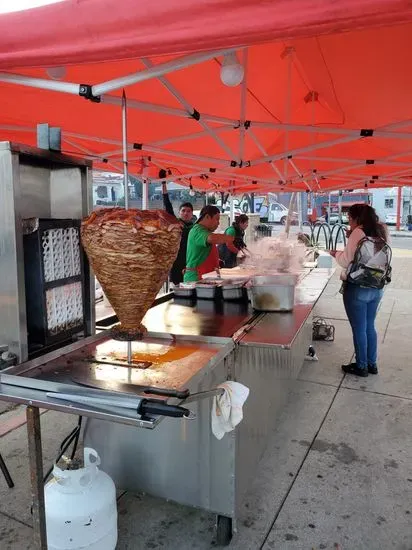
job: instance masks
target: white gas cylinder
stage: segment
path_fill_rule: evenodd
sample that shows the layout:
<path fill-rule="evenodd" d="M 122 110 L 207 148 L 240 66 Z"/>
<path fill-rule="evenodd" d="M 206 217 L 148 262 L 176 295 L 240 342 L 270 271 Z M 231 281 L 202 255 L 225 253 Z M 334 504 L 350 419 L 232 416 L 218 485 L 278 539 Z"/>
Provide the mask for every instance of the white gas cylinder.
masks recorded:
<path fill-rule="evenodd" d="M 100 459 L 96 451 L 90 448 L 84 448 L 84 467 L 76 470 L 62 470 L 55 465 L 53 472 L 53 479 L 45 485 L 45 504 L 48 550 L 115 550 L 117 542 L 117 507 L 115 486 L 111 478 L 99 469 Z"/>

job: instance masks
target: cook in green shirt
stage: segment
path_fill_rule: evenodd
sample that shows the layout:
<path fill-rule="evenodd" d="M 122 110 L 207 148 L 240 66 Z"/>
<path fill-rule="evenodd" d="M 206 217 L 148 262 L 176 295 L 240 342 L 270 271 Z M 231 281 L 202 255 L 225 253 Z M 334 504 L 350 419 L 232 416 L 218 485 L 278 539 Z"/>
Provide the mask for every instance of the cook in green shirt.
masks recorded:
<path fill-rule="evenodd" d="M 233 236 L 229 235 L 214 234 L 213 232 L 218 228 L 220 219 L 220 212 L 218 208 L 212 205 L 207 205 L 202 210 L 200 214 L 199 219 L 189 233 L 186 257 L 186 270 L 184 276 L 184 282 L 195 282 L 202 278 L 202 275 L 213 271 L 219 267 L 219 257 L 216 245 L 221 244 L 226 244 L 233 248 Z"/>

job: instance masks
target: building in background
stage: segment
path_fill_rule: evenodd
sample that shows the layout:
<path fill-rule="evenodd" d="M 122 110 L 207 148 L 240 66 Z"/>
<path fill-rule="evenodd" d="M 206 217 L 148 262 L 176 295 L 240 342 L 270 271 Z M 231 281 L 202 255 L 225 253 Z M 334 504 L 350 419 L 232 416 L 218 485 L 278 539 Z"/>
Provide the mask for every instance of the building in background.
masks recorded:
<path fill-rule="evenodd" d="M 115 206 L 124 201 L 124 187 L 123 183 L 124 179 L 122 174 L 112 173 L 107 172 L 93 171 L 93 178 L 92 182 L 93 190 L 93 206 Z"/>
<path fill-rule="evenodd" d="M 389 225 L 396 225 L 397 220 L 398 192 L 398 187 L 391 187 L 393 188 L 376 189 L 372 191 L 372 204 L 381 220 Z M 401 223 L 405 224 L 407 220 L 407 216 L 412 213 L 411 210 L 411 206 L 412 187 L 403 187 L 401 190 L 401 199 L 402 201 L 400 211 L 401 219 Z"/>

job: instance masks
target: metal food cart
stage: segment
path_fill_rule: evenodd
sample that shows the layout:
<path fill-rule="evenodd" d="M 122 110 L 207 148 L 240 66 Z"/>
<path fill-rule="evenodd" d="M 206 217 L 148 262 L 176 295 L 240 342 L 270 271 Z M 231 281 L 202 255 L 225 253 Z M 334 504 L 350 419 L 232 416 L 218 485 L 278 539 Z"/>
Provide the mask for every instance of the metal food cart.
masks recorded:
<path fill-rule="evenodd" d="M 9 165 L 8 180 L 8 201 L 13 210 L 5 218 L 0 229 L 7 228 L 8 241 L 4 245 L 11 273 L 0 292 L 11 299 L 2 302 L 1 319 L 11 320 L 1 337 L 18 358 L 17 364 L 0 373 L 0 399 L 27 405 L 27 422 L 32 490 L 35 546 L 42 550 L 47 548 L 44 507 L 43 474 L 39 409 L 54 410 L 87 418 L 84 434 L 85 443 L 98 451 L 102 460 L 102 469 L 112 477 L 118 488 L 145 491 L 151 494 L 214 512 L 217 516 L 218 543 L 227 544 L 235 527 L 240 504 L 258 462 L 264 451 L 268 437 L 281 411 L 291 384 L 298 374 L 312 339 L 312 310 L 332 274 L 331 270 L 307 270 L 302 274 L 298 289 L 298 303 L 291 313 L 256 313 L 245 303 L 190 302 L 171 300 L 153 307 L 143 319 L 149 333 L 142 341 L 133 343 L 134 364 L 128 363 L 121 343 L 111 340 L 106 330 L 93 335 L 93 306 L 90 299 L 91 278 L 86 269 L 83 274 L 82 332 L 75 341 L 72 334 L 66 334 L 66 339 L 43 343 L 42 354 L 34 347 L 29 358 L 30 342 L 26 324 L 23 240 L 21 218 L 39 216 L 40 206 L 24 211 L 17 191 L 22 188 L 21 171 L 22 160 L 36 171 L 40 158 L 43 172 L 39 185 L 48 173 L 49 187 L 45 189 L 49 207 L 45 215 L 51 218 L 75 217 L 75 213 L 58 210 L 60 183 L 56 189 L 49 172 L 73 169 L 81 174 L 77 190 L 77 219 L 88 209 L 87 181 L 88 165 L 65 157 L 8 145 L 0 150 L 0 164 Z M 218 384 L 233 379 L 250 388 L 250 395 L 244 407 L 244 419 L 238 427 L 219 441 L 211 433 L 212 398 L 219 394 Z M 169 358 L 160 366 L 146 360 L 160 351 Z M 37 182 L 30 176 L 31 194 Z M 44 291 L 56 288 L 54 280 Z"/>

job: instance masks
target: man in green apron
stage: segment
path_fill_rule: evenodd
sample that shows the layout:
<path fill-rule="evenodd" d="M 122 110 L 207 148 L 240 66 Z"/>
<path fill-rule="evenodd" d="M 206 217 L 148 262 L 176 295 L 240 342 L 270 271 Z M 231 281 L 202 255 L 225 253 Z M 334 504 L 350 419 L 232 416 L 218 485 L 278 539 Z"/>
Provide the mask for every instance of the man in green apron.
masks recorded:
<path fill-rule="evenodd" d="M 216 244 L 225 244 L 234 252 L 239 252 L 233 245 L 234 238 L 232 235 L 220 234 L 215 234 L 214 231 L 218 228 L 220 220 L 220 211 L 216 206 L 208 205 L 201 210 L 199 218 L 194 227 L 190 230 L 187 247 L 186 264 L 186 268 L 184 276 L 184 282 L 195 282 L 201 279 L 204 274 L 212 272 L 219 267 L 219 256 Z"/>

